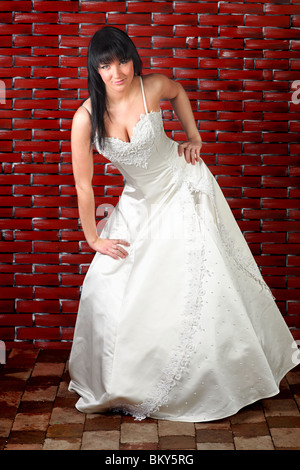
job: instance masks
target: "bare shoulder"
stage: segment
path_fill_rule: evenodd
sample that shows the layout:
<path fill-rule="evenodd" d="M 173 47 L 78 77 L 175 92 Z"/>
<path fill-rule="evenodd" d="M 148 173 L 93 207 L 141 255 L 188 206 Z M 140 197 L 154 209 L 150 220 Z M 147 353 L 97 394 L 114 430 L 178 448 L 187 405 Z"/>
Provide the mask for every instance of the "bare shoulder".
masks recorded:
<path fill-rule="evenodd" d="M 82 104 L 79 108 L 79 109 L 83 107 L 89 111 L 90 114 L 91 112 L 91 99 L 89 98 L 87 98 Z"/>
<path fill-rule="evenodd" d="M 84 105 L 79 106 L 79 107 L 76 111 L 73 117 L 72 126 L 74 128 L 78 129 L 78 130 L 82 129 L 82 130 L 86 129 L 86 130 L 90 131 L 91 123 L 90 115 L 91 111 L 91 109 L 90 100 L 88 99 L 83 103 Z"/>
<path fill-rule="evenodd" d="M 168 77 L 162 74 L 161 74 L 154 73 L 143 76 L 143 82 L 146 88 L 155 92 L 159 92 L 166 86 L 168 81 L 169 81 Z"/>
<path fill-rule="evenodd" d="M 173 80 L 168 78 L 166 75 L 153 73 L 148 75 L 143 76 L 143 80 L 145 87 L 146 91 L 152 96 L 157 96 L 158 100 L 170 99 L 174 98 L 178 92 L 179 84 Z"/>

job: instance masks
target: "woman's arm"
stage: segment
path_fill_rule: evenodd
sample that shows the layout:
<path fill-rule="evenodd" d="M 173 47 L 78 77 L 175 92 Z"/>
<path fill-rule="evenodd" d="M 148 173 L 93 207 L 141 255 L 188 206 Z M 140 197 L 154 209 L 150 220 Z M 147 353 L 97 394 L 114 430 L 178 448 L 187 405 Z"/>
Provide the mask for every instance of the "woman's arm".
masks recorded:
<path fill-rule="evenodd" d="M 127 242 L 120 240 L 100 239 L 97 232 L 95 213 L 95 200 L 92 182 L 94 165 L 93 158 L 93 151 L 90 145 L 91 122 L 88 112 L 85 108 L 81 107 L 76 111 L 73 120 L 71 134 L 71 144 L 73 172 L 77 194 L 79 215 L 83 231 L 87 242 L 92 249 L 111 256 L 115 259 L 126 257 L 128 253 L 118 244 L 129 246 Z"/>
<path fill-rule="evenodd" d="M 178 84 L 180 88 L 178 93 L 176 97 L 170 101 L 175 112 L 178 117 L 187 136 L 188 141 L 179 145 L 178 151 L 180 156 L 184 155 L 187 162 L 193 164 L 200 159 L 200 153 L 202 145 L 202 140 L 197 128 L 193 114 L 190 102 L 185 91 L 182 86 Z"/>
<path fill-rule="evenodd" d="M 165 76 L 160 74 L 153 74 L 149 80 L 152 80 L 151 89 L 150 93 L 157 93 L 160 100 L 169 100 L 184 130 L 187 137 L 187 142 L 180 144 L 178 150 L 180 156 L 184 155 L 187 162 L 193 164 L 200 159 L 200 152 L 202 144 L 202 140 L 197 128 L 189 98 L 181 84 L 175 81 L 171 80 Z"/>

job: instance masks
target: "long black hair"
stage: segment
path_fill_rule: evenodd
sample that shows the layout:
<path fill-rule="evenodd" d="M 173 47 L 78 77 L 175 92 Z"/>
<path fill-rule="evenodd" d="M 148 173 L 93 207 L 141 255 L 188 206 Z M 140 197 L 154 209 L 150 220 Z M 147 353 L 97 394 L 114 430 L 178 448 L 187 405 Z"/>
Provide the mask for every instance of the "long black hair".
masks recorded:
<path fill-rule="evenodd" d="M 89 44 L 87 60 L 88 78 L 88 88 L 91 101 L 91 121 L 92 125 L 91 134 L 91 143 L 93 143 L 96 137 L 100 147 L 102 146 L 105 132 L 104 119 L 105 111 L 108 115 L 106 92 L 105 85 L 98 71 L 99 64 L 108 64 L 117 59 L 121 61 L 126 60 L 132 60 L 134 68 L 135 75 L 141 75 L 142 63 L 136 48 L 134 44 L 127 34 L 121 30 L 117 28 L 109 26 L 105 26 L 97 31 L 93 36 Z"/>

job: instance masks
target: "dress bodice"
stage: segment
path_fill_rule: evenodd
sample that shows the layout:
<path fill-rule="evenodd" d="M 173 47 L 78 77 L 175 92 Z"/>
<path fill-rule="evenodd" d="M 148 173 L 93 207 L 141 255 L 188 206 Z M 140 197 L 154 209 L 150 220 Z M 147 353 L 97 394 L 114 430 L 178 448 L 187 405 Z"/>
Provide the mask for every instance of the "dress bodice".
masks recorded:
<path fill-rule="evenodd" d="M 104 145 L 100 147 L 97 141 L 95 141 L 95 146 L 98 152 L 102 155 L 107 158 L 113 163 L 118 163 L 122 165 L 134 165 L 143 168 L 147 168 L 150 157 L 154 150 L 155 144 L 164 132 L 164 130 L 161 111 L 152 111 L 148 113 L 146 109 L 146 114 L 141 114 L 139 120 L 134 128 L 132 137 L 129 143 L 118 138 L 110 137 L 106 137 L 104 140 Z"/>
<path fill-rule="evenodd" d="M 140 77 L 140 82 L 144 105 L 145 113 L 142 113 L 138 121 L 134 127 L 131 140 L 127 142 L 115 137 L 105 137 L 103 140 L 103 144 L 100 146 L 97 136 L 94 141 L 94 145 L 97 151 L 113 163 L 124 165 L 131 165 L 142 168 L 147 168 L 150 157 L 153 152 L 155 144 L 161 135 L 164 134 L 164 130 L 161 110 L 148 112 L 142 77 Z"/>
<path fill-rule="evenodd" d="M 212 192 L 211 181 L 207 179 L 203 166 L 199 164 L 196 172 L 194 166 L 186 164 L 185 159 L 178 156 L 178 143 L 168 137 L 165 133 L 162 116 L 162 111 L 148 111 L 142 76 L 140 79 L 145 113 L 142 113 L 133 130 L 132 136 L 129 142 L 115 137 L 104 137 L 101 147 L 96 135 L 94 143 L 96 150 L 113 164 L 124 177 L 125 181 L 124 195 L 129 188 L 139 188 L 139 192 L 134 196 L 140 198 L 146 198 L 150 201 L 159 194 L 163 197 L 166 192 L 174 192 L 184 181 L 191 190 L 204 191 L 211 196 Z"/>
<path fill-rule="evenodd" d="M 142 113 L 133 130 L 132 136 L 129 142 L 123 140 L 115 137 L 104 137 L 101 147 L 96 135 L 94 143 L 96 150 L 113 164 L 124 177 L 126 183 L 123 193 L 124 194 L 129 187 L 139 188 L 139 193 L 134 195 L 137 197 L 145 197 L 150 201 L 160 193 L 162 195 L 169 191 L 173 191 L 185 181 L 190 187 L 195 189 L 195 186 L 199 186 L 199 171 L 201 174 L 201 189 L 211 193 L 211 184 L 207 181 L 200 164 L 197 173 L 193 171 L 192 165 L 187 165 L 184 158 L 178 158 L 178 143 L 168 137 L 165 133 L 162 116 L 162 111 L 148 111 L 142 77 L 140 77 L 141 88 L 143 99 L 145 113 Z"/>

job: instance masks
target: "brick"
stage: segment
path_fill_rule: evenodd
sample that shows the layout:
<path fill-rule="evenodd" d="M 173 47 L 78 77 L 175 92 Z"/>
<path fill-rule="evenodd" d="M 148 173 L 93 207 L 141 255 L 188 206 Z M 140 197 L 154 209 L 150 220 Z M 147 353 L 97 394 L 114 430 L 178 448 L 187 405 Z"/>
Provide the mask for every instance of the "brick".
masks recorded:
<path fill-rule="evenodd" d="M 36 77 L 46 77 L 50 76 L 52 77 L 54 76 L 59 78 L 60 77 L 65 78 L 66 76 L 71 77 L 77 77 L 78 73 L 77 70 L 70 69 L 66 70 L 65 68 L 58 68 L 42 67 L 44 68 L 35 67 L 33 70 L 33 76 Z M 52 108 L 52 107 L 49 109 L 57 109 L 57 107 Z M 42 105 L 41 109 L 45 109 L 44 105 L 43 107 Z"/>
<path fill-rule="evenodd" d="M 28 23 L 30 24 L 35 22 L 42 23 L 56 23 L 60 20 L 59 19 L 58 13 L 25 13 L 15 12 L 14 19 L 14 23 Z"/>
<path fill-rule="evenodd" d="M 251 27 L 242 26 L 238 27 L 238 28 L 234 26 L 230 27 L 224 26 L 220 26 L 219 31 L 220 38 L 221 37 L 242 37 L 249 38 L 253 37 L 257 38 L 261 38 L 263 37 L 262 28 Z"/>
<path fill-rule="evenodd" d="M 175 1 L 174 4 L 174 12 L 177 13 L 217 13 L 218 11 L 218 7 L 216 4 L 212 3 L 204 3 L 199 4 L 196 2 L 187 2 Z"/>
<path fill-rule="evenodd" d="M 28 413 L 17 413 L 12 429 L 12 431 L 24 431 L 28 432 L 33 431 L 46 431 L 49 421 L 50 413 L 46 413 L 37 415 Z"/>
<path fill-rule="evenodd" d="M 57 2 L 39 0 L 35 0 L 34 3 L 34 10 L 37 11 L 70 11 L 75 12 L 73 11 L 78 11 L 78 2 L 76 1 L 69 1 L 66 3 L 63 1 L 55 1 Z"/>
<path fill-rule="evenodd" d="M 65 326 L 70 327 L 74 327 L 75 325 L 76 319 L 76 315 L 53 315 L 52 313 L 48 315 L 42 314 L 44 315 L 35 315 L 35 326 L 52 327 L 56 326 L 59 327 Z"/>
<path fill-rule="evenodd" d="M 158 25 L 149 26 L 145 26 L 133 25 L 129 24 L 127 30 L 129 36 L 164 36 L 168 37 L 172 36 L 172 26 Z M 127 24 L 127 21 L 123 24 Z M 124 20 L 126 17 L 125 15 Z"/>
<path fill-rule="evenodd" d="M 291 29 L 284 29 L 266 26 L 264 29 L 264 36 L 266 39 L 273 38 L 281 38 L 283 39 L 288 38 L 292 39 L 293 38 L 299 38 L 300 34 L 299 30 L 290 28 Z M 287 18 L 287 19 L 289 22 L 289 18 Z"/>
<path fill-rule="evenodd" d="M 0 24 L 0 33 L 1 35 L 20 34 L 31 34 L 31 25 L 17 25 L 11 24 L 13 25 L 7 24 Z"/>
<path fill-rule="evenodd" d="M 96 2 L 93 0 L 89 1 L 86 1 L 82 2 L 81 6 L 81 10 L 82 12 L 89 11 L 96 12 L 94 11 L 107 12 L 114 11 L 125 12 L 125 8 L 126 8 L 125 2 L 120 2 L 116 1 L 112 3 L 109 4 L 105 1 L 98 1 Z M 70 11 L 74 11 L 71 8 Z M 148 1 L 146 4 L 147 4 L 148 7 Z M 73 2 L 76 3 L 77 5 L 77 2 Z"/>
<path fill-rule="evenodd" d="M 16 74 L 16 69 L 12 67 L 12 68 L 7 67 L 3 67 L 0 71 L 0 77 L 3 78 L 14 76 Z M 18 75 L 25 77 L 30 77 L 31 75 L 30 69 L 28 66 L 27 68 L 23 67 L 19 67 L 17 70 L 18 71 Z M 2 149 L 3 151 L 3 146 Z"/>
<path fill-rule="evenodd" d="M 60 298 L 61 299 L 78 299 L 79 295 L 79 292 L 78 288 L 68 287 L 36 287 L 35 292 L 36 298 L 47 299 L 52 299 L 54 295 L 55 296 Z"/>
<path fill-rule="evenodd" d="M 28 57 L 16 57 L 15 60 L 15 66 L 21 66 L 19 67 L 31 65 L 32 66 L 57 66 L 59 65 L 59 61 L 57 57 L 46 57 L 48 58 L 40 57 L 34 57 L 36 58 Z"/>
<path fill-rule="evenodd" d="M 186 43 L 186 42 L 185 38 L 179 38 L 159 37 L 153 37 L 152 39 L 154 51 L 154 53 L 156 53 L 155 49 L 157 48 L 162 49 L 160 48 L 179 47 L 185 47 Z"/>
<path fill-rule="evenodd" d="M 246 14 L 253 14 L 258 13 L 263 14 L 263 5 L 257 4 L 246 4 L 248 5 L 240 4 L 233 4 L 231 2 L 227 3 L 224 3 L 220 4 L 219 13 L 223 14 L 226 13 L 235 14 L 239 13 Z"/>
<path fill-rule="evenodd" d="M 218 429 L 209 429 L 205 430 L 197 430 L 197 433 L 196 438 L 198 444 L 198 442 L 202 442 L 225 443 L 232 443 L 232 434 L 230 430 Z"/>
<path fill-rule="evenodd" d="M 175 36 L 185 36 L 183 37 L 190 36 L 199 36 L 203 38 L 206 37 L 217 37 L 218 35 L 218 29 L 217 27 L 213 27 L 197 26 L 199 27 L 192 26 L 188 26 L 176 25 L 175 28 Z"/>
<path fill-rule="evenodd" d="M 163 450 L 191 450 L 196 449 L 196 447 L 195 438 L 190 436 L 164 436 L 160 438 L 160 449 Z"/>
<path fill-rule="evenodd" d="M 32 327 L 34 328 L 29 327 L 25 328 L 19 327 L 17 330 L 17 339 L 21 340 L 24 339 L 28 340 L 35 339 L 60 339 L 61 337 L 59 328 L 42 328 Z"/>
<path fill-rule="evenodd" d="M 84 430 L 87 431 L 100 431 L 98 430 L 104 431 L 119 430 L 121 422 L 121 415 L 115 415 L 107 414 L 109 415 L 104 415 L 88 414 L 86 418 Z"/>
<path fill-rule="evenodd" d="M 18 1 L 18 0 L 13 2 L 11 1 L 1 1 L 0 4 L 0 11 L 31 11 L 32 7 L 32 2 L 30 1 Z"/>
<path fill-rule="evenodd" d="M 198 21 L 197 16 L 189 15 L 185 15 L 179 14 L 171 15 L 163 13 L 154 13 L 153 16 L 153 23 L 156 24 L 161 24 L 170 25 L 178 24 L 182 25 L 184 24 L 197 25 Z M 131 16 L 128 17 L 131 19 Z"/>
<path fill-rule="evenodd" d="M 158 4 L 154 2 L 142 1 L 131 1 L 127 3 L 127 12 L 130 13 L 134 12 L 135 13 L 140 12 L 142 13 L 146 11 L 148 12 L 171 13 L 172 13 L 172 5 L 168 2 L 161 2 Z M 195 9 L 196 5 L 193 5 L 194 7 L 193 13 L 195 13 Z M 177 12 L 176 8 L 176 4 L 175 7 L 175 12 Z M 109 8 L 113 8 L 114 5 Z"/>
<path fill-rule="evenodd" d="M 287 322 L 291 325 L 299 325 L 299 310 L 291 310 L 291 303 L 297 304 L 299 284 L 299 163 L 299 106 L 291 101 L 293 81 L 298 80 L 300 39 L 299 26 L 299 3 L 256 1 L 239 2 L 136 1 L 116 2 L 90 1 L 78 2 L 27 1 L 1 1 L 0 52 L 0 77 L 6 88 L 6 103 L 0 110 L 2 173 L 0 177 L 2 214 L 0 220 L 2 257 L 0 281 L 1 288 L 3 333 L 13 342 L 19 328 L 32 327 L 34 312 L 36 325 L 48 329 L 60 329 L 60 336 L 53 338 L 19 339 L 21 345 L 34 342 L 46 349 L 70 345 L 78 306 L 79 288 L 93 256 L 78 225 L 77 198 L 72 174 L 70 136 L 72 117 L 81 100 L 88 97 L 86 63 L 87 49 L 91 36 L 101 24 L 110 23 L 128 31 L 138 48 L 143 61 L 145 73 L 156 71 L 182 83 L 188 93 L 204 143 L 202 150 L 203 157 L 220 184 L 236 219 L 272 288 L 278 292 L 282 314 L 290 312 Z M 97 169 L 93 180 L 97 206 L 104 203 L 115 205 L 123 189 L 123 177 L 102 157 L 95 154 Z M 179 142 L 186 138 L 168 103 L 161 103 L 167 135 Z M 231 449 L 234 442 L 198 442 L 197 449 Z M 49 449 L 58 438 L 63 446 L 68 444 L 62 433 L 69 433 L 64 427 L 52 428 L 59 435 L 47 437 Z M 177 445 L 176 436 L 163 436 L 162 446 Z M 40 445 L 37 433 L 23 445 Z M 142 444 L 123 442 L 123 449 L 135 449 Z M 246 441 L 237 441 L 238 445 L 259 445 L 263 442 Z M 15 441 L 8 445 L 19 446 L 19 431 L 14 431 Z M 78 445 L 75 428 L 71 445 Z M 156 442 L 147 444 L 149 448 L 159 448 Z"/>
<path fill-rule="evenodd" d="M 140 14 L 142 15 L 136 14 L 127 14 L 111 12 L 107 13 L 107 19 L 110 24 L 124 24 L 122 25 L 133 24 L 140 25 L 142 24 L 149 25 L 151 21 L 150 20 L 150 14 L 146 13 Z"/>
<path fill-rule="evenodd" d="M 16 36 L 14 42 L 14 43 L 16 47 L 33 46 L 39 46 L 41 45 L 41 41 L 40 36 Z M 46 46 L 51 47 L 58 47 L 59 41 L 58 42 L 58 37 L 50 36 L 43 36 L 43 46 L 46 47 Z"/>
<path fill-rule="evenodd" d="M 272 438 L 274 443 L 275 449 L 288 449 L 292 450 L 293 448 L 295 449 L 299 449 L 300 429 L 296 428 L 297 429 L 283 428 L 272 428 L 271 431 Z"/>
<path fill-rule="evenodd" d="M 160 437 L 165 436 L 173 436 L 178 435 L 191 436 L 195 436 L 195 427 L 194 423 L 183 423 L 168 421 L 159 421 L 158 424 L 158 432 Z"/>
<path fill-rule="evenodd" d="M 157 428 L 156 424 L 145 424 L 142 426 L 132 423 L 123 423 L 121 426 L 121 443 L 140 443 L 149 442 L 154 443 L 158 441 L 158 437 Z"/>
<path fill-rule="evenodd" d="M 87 431 L 83 433 L 81 450 L 119 450 L 119 431 Z"/>
<path fill-rule="evenodd" d="M 65 450 L 69 450 L 73 451 L 76 450 L 80 450 L 81 446 L 81 439 L 79 438 L 72 438 L 62 439 L 54 438 L 56 439 L 47 438 L 46 439 L 43 446 L 43 450 L 59 450 L 57 451 Z"/>
<path fill-rule="evenodd" d="M 58 300 L 50 300 L 44 301 L 38 300 L 40 301 L 34 300 L 27 301 L 23 300 L 19 300 L 18 299 L 16 308 L 17 312 L 30 313 L 34 312 L 35 313 L 46 313 L 51 312 L 55 313 L 60 311 L 60 305 Z"/>
<path fill-rule="evenodd" d="M 171 66 L 175 67 L 190 68 L 196 68 L 198 63 L 198 59 L 182 58 L 169 58 L 171 59 L 163 58 L 152 58 L 151 62 L 154 67 L 167 67 L 167 68 Z"/>
<path fill-rule="evenodd" d="M 249 437 L 251 438 L 243 437 L 237 437 L 234 439 L 235 449 L 238 450 L 274 450 L 274 448 L 272 440 L 270 436 L 260 436 L 256 437 Z"/>
<path fill-rule="evenodd" d="M 277 16 L 265 15 L 244 15 L 246 16 L 245 21 L 245 25 L 248 26 L 264 26 L 262 27 L 270 26 L 274 27 L 275 26 L 288 28 L 290 25 L 290 18 L 287 16 L 283 16 L 275 15 Z"/>
<path fill-rule="evenodd" d="M 16 274 L 15 279 L 16 279 L 16 283 L 18 286 L 31 285 L 33 286 L 38 285 L 58 285 L 59 281 L 57 275 L 45 274 L 41 275 L 37 274 L 36 275 L 32 274 Z"/>
<path fill-rule="evenodd" d="M 63 23 L 72 23 L 76 24 L 79 23 L 83 23 L 100 24 L 105 22 L 105 14 L 95 13 L 61 13 L 60 18 L 60 22 Z"/>

